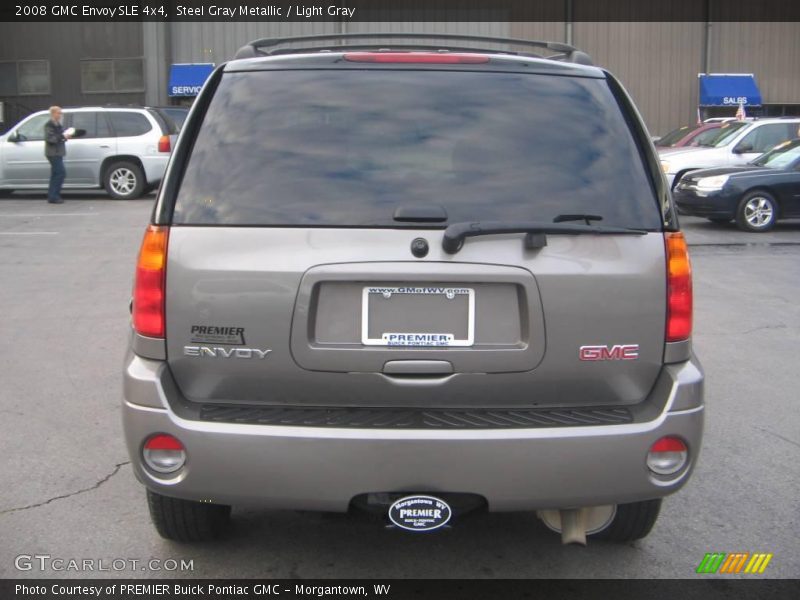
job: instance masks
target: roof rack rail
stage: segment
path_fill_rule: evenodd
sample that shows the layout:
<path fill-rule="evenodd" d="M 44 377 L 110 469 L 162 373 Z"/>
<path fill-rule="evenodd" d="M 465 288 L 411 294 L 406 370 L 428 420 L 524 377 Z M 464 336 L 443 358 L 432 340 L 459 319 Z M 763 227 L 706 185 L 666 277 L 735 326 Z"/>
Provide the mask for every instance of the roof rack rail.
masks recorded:
<path fill-rule="evenodd" d="M 264 38 L 252 41 L 240 48 L 235 55 L 234 59 L 312 52 L 378 49 L 387 49 L 385 43 L 378 42 L 367 44 L 342 44 L 346 40 L 363 40 L 367 39 L 388 40 L 416 39 L 470 42 L 484 42 L 541 48 L 557 54 L 545 55 L 496 49 L 456 47 L 414 43 L 399 45 L 393 45 L 390 49 L 487 52 L 551 59 L 587 65 L 593 64 L 589 55 L 566 43 L 512 38 L 449 34 L 411 33 L 342 33 L 276 38 Z M 288 44 L 307 42 L 323 42 L 337 40 L 340 44 L 320 46 L 307 46 L 299 48 L 284 48 Z"/>

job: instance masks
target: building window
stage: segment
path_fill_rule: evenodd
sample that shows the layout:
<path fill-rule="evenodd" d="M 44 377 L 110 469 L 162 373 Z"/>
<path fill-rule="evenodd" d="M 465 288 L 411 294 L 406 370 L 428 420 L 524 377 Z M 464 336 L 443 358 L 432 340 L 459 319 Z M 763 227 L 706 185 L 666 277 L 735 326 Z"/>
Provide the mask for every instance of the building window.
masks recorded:
<path fill-rule="evenodd" d="M 144 91 L 144 74 L 143 59 L 139 58 L 130 59 L 113 59 L 81 60 L 81 88 L 83 93 L 106 93 L 139 92 Z"/>
<path fill-rule="evenodd" d="M 49 61 L 45 60 L 24 60 L 17 63 L 18 71 L 17 82 L 18 80 L 18 91 L 19 95 L 45 95 L 50 94 L 50 68 Z"/>
<path fill-rule="evenodd" d="M 13 96 L 17 95 L 17 71 L 15 62 L 0 62 L 0 96 Z"/>
<path fill-rule="evenodd" d="M 115 91 L 121 92 L 124 91 L 144 91 L 144 68 L 142 59 L 120 59 L 114 61 Z"/>
<path fill-rule="evenodd" d="M 110 60 L 81 61 L 81 86 L 82 92 L 88 93 L 113 92 L 113 62 Z"/>
<path fill-rule="evenodd" d="M 0 95 L 6 96 L 27 95 L 46 95 L 50 93 L 50 74 L 49 61 L 45 60 L 0 61 Z"/>

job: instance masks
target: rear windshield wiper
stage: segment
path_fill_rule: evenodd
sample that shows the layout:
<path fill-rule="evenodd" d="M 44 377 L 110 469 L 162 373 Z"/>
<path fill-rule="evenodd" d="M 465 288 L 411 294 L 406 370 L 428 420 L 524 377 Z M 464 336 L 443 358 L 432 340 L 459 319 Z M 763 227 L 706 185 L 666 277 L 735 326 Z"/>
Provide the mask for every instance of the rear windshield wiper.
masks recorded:
<path fill-rule="evenodd" d="M 514 233 L 527 233 L 524 242 L 527 249 L 538 249 L 547 245 L 546 234 L 617 234 L 640 235 L 649 233 L 645 230 L 595 225 L 581 225 L 566 223 L 486 221 L 487 222 L 468 222 L 451 224 L 445 231 L 442 242 L 443 250 L 449 254 L 455 254 L 463 247 L 465 238 L 477 236 Z"/>

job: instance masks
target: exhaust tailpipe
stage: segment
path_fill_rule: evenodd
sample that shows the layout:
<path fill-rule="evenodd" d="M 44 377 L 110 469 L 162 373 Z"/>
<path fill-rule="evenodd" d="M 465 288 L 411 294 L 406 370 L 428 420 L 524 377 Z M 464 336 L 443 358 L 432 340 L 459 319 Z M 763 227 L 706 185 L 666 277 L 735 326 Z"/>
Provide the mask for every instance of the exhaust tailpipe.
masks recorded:
<path fill-rule="evenodd" d="M 538 510 L 537 514 L 548 528 L 557 533 L 561 534 L 563 544 L 574 544 L 587 545 L 587 536 L 601 531 L 610 525 L 616 514 L 616 505 L 599 506 L 564 509 L 556 509 Z"/>
<path fill-rule="evenodd" d="M 572 509 L 560 510 L 561 530 L 562 544 L 579 544 L 585 546 L 587 545 L 586 536 L 588 508 L 582 508 L 578 509 Z"/>

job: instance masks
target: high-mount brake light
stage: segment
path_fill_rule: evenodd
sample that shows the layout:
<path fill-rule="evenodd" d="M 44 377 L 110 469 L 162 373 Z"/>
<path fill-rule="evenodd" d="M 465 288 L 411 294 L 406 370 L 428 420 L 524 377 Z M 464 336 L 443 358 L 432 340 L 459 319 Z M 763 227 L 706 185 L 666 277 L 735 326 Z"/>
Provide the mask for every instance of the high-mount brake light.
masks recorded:
<path fill-rule="evenodd" d="M 137 262 L 133 295 L 133 309 L 132 314 L 134 330 L 144 337 L 163 338 L 165 333 L 164 303 L 165 291 L 166 256 L 169 231 L 168 227 L 150 225 L 145 232 Z"/>
<path fill-rule="evenodd" d="M 691 266 L 686 241 L 681 232 L 671 232 L 665 234 L 665 239 L 667 259 L 667 309 L 666 342 L 674 342 L 687 340 L 691 336 L 692 326 L 693 302 Z"/>
<path fill-rule="evenodd" d="M 354 52 L 344 54 L 344 59 L 353 62 L 388 63 L 416 63 L 439 64 L 481 64 L 490 62 L 488 56 L 476 54 L 452 53 L 394 52 Z"/>

